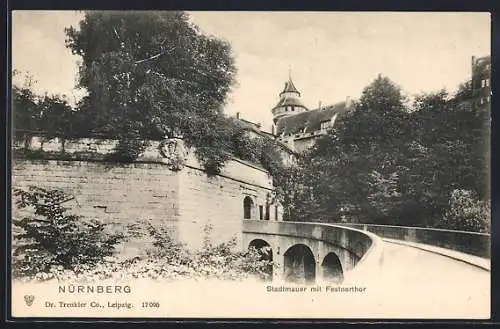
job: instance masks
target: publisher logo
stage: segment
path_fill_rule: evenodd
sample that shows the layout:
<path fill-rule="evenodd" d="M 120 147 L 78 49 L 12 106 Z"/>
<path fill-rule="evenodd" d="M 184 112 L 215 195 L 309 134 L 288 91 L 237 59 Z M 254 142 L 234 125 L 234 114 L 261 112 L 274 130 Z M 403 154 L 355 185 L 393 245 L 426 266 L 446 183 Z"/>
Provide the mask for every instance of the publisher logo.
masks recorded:
<path fill-rule="evenodd" d="M 31 306 L 33 303 L 35 299 L 35 296 L 33 295 L 25 295 L 24 298 L 25 302 L 27 306 Z"/>

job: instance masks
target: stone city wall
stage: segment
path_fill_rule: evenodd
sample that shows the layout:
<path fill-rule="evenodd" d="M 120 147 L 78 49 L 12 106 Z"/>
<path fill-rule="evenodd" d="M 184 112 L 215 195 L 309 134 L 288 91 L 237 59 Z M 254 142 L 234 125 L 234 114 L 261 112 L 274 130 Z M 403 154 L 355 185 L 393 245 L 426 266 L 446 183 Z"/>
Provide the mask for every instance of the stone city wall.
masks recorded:
<path fill-rule="evenodd" d="M 259 206 L 266 208 L 266 203 L 272 203 L 272 182 L 266 171 L 259 167 L 237 159 L 230 160 L 219 176 L 208 177 L 190 149 L 186 149 L 181 140 L 153 141 L 134 163 L 113 163 L 103 161 L 102 155 L 112 153 L 117 142 L 113 140 L 81 139 L 63 143 L 56 138 L 45 142 L 39 137 L 33 137 L 28 143 L 18 142 L 13 145 L 14 150 L 31 152 L 29 156 L 14 152 L 12 171 L 12 188 L 25 188 L 31 185 L 44 188 L 59 189 L 75 197 L 67 205 L 73 213 L 91 218 L 102 219 L 116 229 L 124 229 L 127 225 L 145 221 L 165 226 L 175 240 L 187 245 L 191 250 L 201 247 L 205 227 L 209 224 L 212 228 L 210 236 L 214 242 L 224 242 L 235 236 L 240 244 L 241 242 L 244 197 L 251 196 L 253 203 L 253 218 L 259 215 Z M 144 240 L 127 243 L 126 252 L 139 253 L 144 249 Z M 17 213 L 14 207 L 13 216 Z M 278 212 L 281 220 L 281 211 Z"/>

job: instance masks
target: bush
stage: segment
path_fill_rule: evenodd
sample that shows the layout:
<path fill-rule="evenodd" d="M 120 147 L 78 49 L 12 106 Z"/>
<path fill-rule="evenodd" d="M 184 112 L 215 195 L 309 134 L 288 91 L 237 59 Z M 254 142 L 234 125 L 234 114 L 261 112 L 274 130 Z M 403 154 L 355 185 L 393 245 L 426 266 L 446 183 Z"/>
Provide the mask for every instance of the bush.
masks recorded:
<path fill-rule="evenodd" d="M 161 277 L 170 277 L 169 272 L 173 272 L 183 276 L 203 278 L 209 278 L 229 280 L 236 280 L 251 277 L 268 280 L 272 274 L 268 272 L 272 266 L 272 262 L 262 259 L 261 253 L 257 250 L 253 248 L 247 251 L 243 252 L 237 250 L 237 243 L 235 237 L 229 241 L 216 244 L 213 244 L 210 236 L 212 229 L 211 225 L 204 228 L 205 234 L 202 249 L 192 252 L 187 251 L 182 245 L 174 243 L 170 237 L 168 230 L 161 226 L 155 226 L 148 224 L 147 229 L 148 233 L 154 240 L 153 244 L 154 248 L 148 252 L 149 258 L 147 272 L 155 272 Z"/>
<path fill-rule="evenodd" d="M 12 267 L 14 277 L 33 276 L 39 273 L 49 273 L 54 266 L 63 270 L 71 270 L 78 271 L 81 266 L 92 266 L 102 261 L 105 257 L 113 255 L 114 248 L 122 239 L 124 235 L 105 232 L 106 225 L 96 220 L 89 220 L 79 216 L 68 214 L 67 209 L 61 205 L 73 198 L 58 190 L 49 190 L 30 186 L 28 190 L 14 189 L 14 195 L 16 199 L 16 206 L 20 209 L 27 208 L 28 216 L 20 218 L 13 218 L 14 230 L 13 256 Z"/>
<path fill-rule="evenodd" d="M 442 221 L 439 226 L 444 228 L 458 230 L 481 232 L 490 232 L 490 206 L 488 202 L 482 201 L 477 198 L 472 191 L 459 189 L 454 189 L 449 201 L 449 207 Z"/>
<path fill-rule="evenodd" d="M 146 222 L 140 222 L 129 226 L 125 233 L 119 234 L 106 233 L 104 224 L 67 213 L 62 204 L 72 198 L 60 191 L 30 187 L 28 191 L 15 189 L 16 205 L 20 208 L 33 208 L 35 213 L 20 219 L 13 219 L 16 232 L 13 245 L 13 275 L 16 279 L 31 280 L 65 280 L 90 282 L 109 279 L 120 279 L 147 278 L 157 280 L 174 280 L 182 278 L 203 279 L 238 280 L 249 278 L 268 280 L 272 277 L 273 262 L 264 258 L 261 251 L 254 248 L 244 252 L 237 250 L 236 239 L 221 243 L 212 243 L 210 226 L 205 227 L 205 235 L 202 248 L 196 251 L 190 251 L 172 239 L 167 227 Z M 146 249 L 145 256 L 122 260 L 113 256 L 114 246 L 125 238 L 138 237 L 145 240 L 151 238 L 152 246 Z"/>

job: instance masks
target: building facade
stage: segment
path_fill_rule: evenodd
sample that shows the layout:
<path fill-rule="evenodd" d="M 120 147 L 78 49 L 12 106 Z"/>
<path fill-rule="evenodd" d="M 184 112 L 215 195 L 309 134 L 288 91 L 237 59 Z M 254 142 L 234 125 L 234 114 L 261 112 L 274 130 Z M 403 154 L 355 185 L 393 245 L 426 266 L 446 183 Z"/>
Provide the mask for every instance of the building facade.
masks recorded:
<path fill-rule="evenodd" d="M 308 109 L 300 100 L 301 94 L 295 86 L 290 76 L 285 85 L 283 90 L 279 95 L 280 99 L 276 105 L 272 108 L 273 120 L 274 124 L 273 129 L 273 133 L 278 141 L 282 143 L 295 152 L 300 153 L 313 146 L 318 138 L 326 134 L 329 129 L 333 126 L 340 115 L 346 112 L 351 108 L 352 102 L 348 97 L 345 102 L 340 102 L 332 105 L 324 106 L 320 106 L 315 109 Z"/>
<path fill-rule="evenodd" d="M 296 163 L 298 153 L 292 149 L 287 145 L 281 141 L 277 139 L 275 135 L 272 133 L 262 130 L 260 124 L 249 121 L 245 119 L 241 118 L 239 113 L 237 113 L 236 118 L 242 126 L 246 132 L 246 135 L 251 138 L 260 138 L 270 140 L 275 144 L 281 155 L 283 161 L 283 165 L 290 166 Z"/>
<path fill-rule="evenodd" d="M 473 106 L 475 107 L 484 108 L 490 106 L 491 100 L 491 56 L 478 57 L 472 56 L 471 71 L 471 82 Z"/>

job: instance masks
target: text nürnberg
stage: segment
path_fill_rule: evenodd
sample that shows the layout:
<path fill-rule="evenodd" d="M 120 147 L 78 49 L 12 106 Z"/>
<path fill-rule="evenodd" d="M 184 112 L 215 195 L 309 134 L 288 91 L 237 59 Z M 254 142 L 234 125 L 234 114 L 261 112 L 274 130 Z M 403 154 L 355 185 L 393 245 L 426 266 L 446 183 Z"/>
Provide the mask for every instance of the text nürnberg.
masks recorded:
<path fill-rule="evenodd" d="M 80 294 L 96 293 L 101 294 L 127 293 L 125 294 L 131 293 L 131 287 L 128 285 L 59 285 L 59 293 Z"/>

